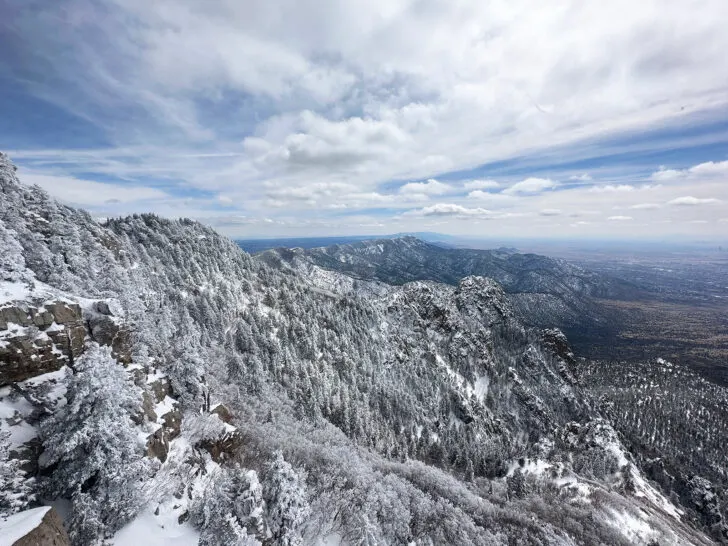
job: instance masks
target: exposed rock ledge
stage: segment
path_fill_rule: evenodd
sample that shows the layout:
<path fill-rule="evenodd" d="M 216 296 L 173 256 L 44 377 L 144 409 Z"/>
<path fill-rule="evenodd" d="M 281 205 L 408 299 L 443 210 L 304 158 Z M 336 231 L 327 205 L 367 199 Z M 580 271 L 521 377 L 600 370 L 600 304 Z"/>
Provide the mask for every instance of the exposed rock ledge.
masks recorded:
<path fill-rule="evenodd" d="M 4 521 L 0 518 L 0 546 L 70 546 L 70 541 L 57 512 L 51 507 L 41 507 L 14 514 Z"/>
<path fill-rule="evenodd" d="M 83 351 L 86 332 L 81 308 L 78 304 L 61 301 L 52 301 L 39 304 L 15 303 L 0 307 L 0 386 L 23 380 L 60 369 L 65 364 L 71 364 Z"/>

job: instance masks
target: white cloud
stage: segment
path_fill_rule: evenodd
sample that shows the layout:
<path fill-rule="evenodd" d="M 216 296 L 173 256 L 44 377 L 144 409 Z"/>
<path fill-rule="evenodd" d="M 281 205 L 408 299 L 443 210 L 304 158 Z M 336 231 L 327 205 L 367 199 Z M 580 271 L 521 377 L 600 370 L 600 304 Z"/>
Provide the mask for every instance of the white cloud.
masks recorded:
<path fill-rule="evenodd" d="M 474 190 L 476 191 L 469 192 L 467 196 L 469 199 L 476 200 L 482 203 L 488 204 L 488 206 L 501 207 L 507 207 L 516 205 L 520 199 L 513 195 L 502 193 L 495 193 L 479 190 Z"/>
<path fill-rule="evenodd" d="M 651 179 L 662 181 L 671 181 L 683 179 L 688 179 L 705 178 L 728 175 L 728 161 L 716 162 L 711 161 L 698 164 L 686 169 L 668 169 L 662 167 L 651 175 Z"/>
<path fill-rule="evenodd" d="M 558 184 L 550 179 L 531 177 L 515 184 L 505 189 L 502 193 L 509 195 L 520 194 L 534 194 L 546 190 L 555 188 Z"/>
<path fill-rule="evenodd" d="M 40 175 L 126 180 L 125 191 L 102 184 L 103 195 L 71 185 L 67 194 L 92 207 L 116 198 L 119 209 L 133 210 L 139 198 L 161 211 L 176 213 L 148 182 L 170 193 L 203 195 L 192 208 L 205 209 L 203 200 L 213 201 L 222 216 L 269 217 L 281 224 L 288 217 L 300 222 L 341 221 L 331 210 L 366 216 L 366 207 L 407 209 L 438 195 L 467 210 L 513 207 L 512 214 L 536 215 L 542 210 L 638 209 L 643 202 L 665 202 L 689 195 L 728 200 L 724 190 L 708 184 L 726 173 L 728 161 L 655 171 L 652 178 L 663 182 L 659 197 L 640 197 L 637 189 L 646 189 L 642 164 L 634 177 L 628 169 L 607 178 L 602 170 L 557 173 L 554 168 L 578 160 L 629 152 L 693 146 L 717 135 L 691 131 L 671 131 L 664 138 L 621 141 L 620 136 L 703 123 L 728 107 L 724 59 L 728 44 L 728 4 L 723 0 L 699 0 L 689 7 L 680 2 L 580 2 L 568 0 L 559 8 L 527 0 L 507 2 L 412 2 L 405 0 L 336 3 L 307 0 L 292 3 L 270 0 L 200 2 L 196 0 L 126 0 L 107 3 L 79 0 L 24 5 L 8 24 L 16 42 L 2 74 L 31 97 L 45 101 L 87 122 L 111 148 L 39 150 L 37 141 L 21 152 L 27 165 Z M 552 178 L 527 178 L 497 194 L 494 180 L 445 183 L 416 182 L 400 192 L 391 188 L 394 180 L 426 180 L 451 173 L 484 172 L 477 168 L 501 162 L 504 179 L 512 180 L 511 161 L 518 160 L 517 172 L 534 165 L 533 176 L 548 172 Z M 396 221 L 399 209 L 386 219 L 357 218 L 357 225 Z M 591 177 L 612 182 L 587 192 Z M 568 179 L 580 182 L 552 192 L 556 181 Z M 60 149 L 67 141 L 65 131 L 54 137 Z M 702 186 L 676 189 L 691 182 Z"/>
<path fill-rule="evenodd" d="M 407 183 L 400 188 L 399 193 L 404 194 L 435 195 L 441 195 L 449 192 L 452 188 L 448 185 L 440 182 L 434 179 L 430 179 L 425 182 Z"/>
<path fill-rule="evenodd" d="M 630 216 L 626 216 L 618 215 L 616 216 L 611 216 L 606 219 L 609 221 L 629 221 L 634 219 Z"/>
<path fill-rule="evenodd" d="M 728 175 L 728 159 L 727 161 L 717 162 L 707 162 L 696 165 L 690 168 L 689 172 L 694 175 L 701 176 L 715 176 Z"/>
<path fill-rule="evenodd" d="M 673 169 L 668 169 L 663 166 L 661 166 L 659 170 L 653 173 L 650 177 L 653 180 L 662 182 L 663 181 L 670 181 L 686 177 L 686 171 L 682 171 Z"/>
<path fill-rule="evenodd" d="M 706 204 L 714 204 L 719 202 L 719 200 L 714 198 L 698 198 L 691 196 L 685 196 L 683 197 L 679 197 L 668 201 L 667 205 L 678 206 L 696 206 Z"/>
<path fill-rule="evenodd" d="M 562 214 L 562 211 L 559 209 L 543 209 L 538 212 L 542 216 L 558 216 Z"/>
<path fill-rule="evenodd" d="M 64 176 L 45 175 L 21 170 L 20 177 L 23 183 L 31 185 L 38 185 L 53 196 L 64 202 L 80 206 L 94 206 L 128 204 L 146 201 L 172 199 L 169 195 L 164 192 L 154 188 L 139 186 L 104 183 Z"/>
<path fill-rule="evenodd" d="M 635 187 L 631 185 L 621 184 L 619 185 L 611 185 L 597 186 L 593 186 L 589 191 L 596 193 L 619 192 L 631 192 L 635 190 Z"/>
<path fill-rule="evenodd" d="M 640 203 L 629 206 L 630 209 L 641 210 L 653 210 L 660 209 L 661 205 L 653 203 Z"/>
<path fill-rule="evenodd" d="M 485 179 L 487 180 L 473 180 L 465 182 L 463 186 L 466 190 L 482 190 L 499 188 L 501 184 L 494 180 Z"/>
<path fill-rule="evenodd" d="M 425 217 L 429 216 L 476 217 L 480 217 L 487 218 L 492 216 L 493 212 L 489 210 L 481 208 L 470 208 L 455 204 L 443 204 L 437 204 L 419 209 L 405 212 L 404 215 L 409 216 L 421 216 Z"/>

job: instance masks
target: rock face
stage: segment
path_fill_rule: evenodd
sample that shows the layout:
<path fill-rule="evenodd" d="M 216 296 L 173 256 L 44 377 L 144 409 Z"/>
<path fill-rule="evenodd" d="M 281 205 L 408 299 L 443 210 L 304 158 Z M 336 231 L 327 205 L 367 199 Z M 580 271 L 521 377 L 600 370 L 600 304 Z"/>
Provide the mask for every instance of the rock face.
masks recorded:
<path fill-rule="evenodd" d="M 131 362 L 131 336 L 129 331 L 118 323 L 106 302 L 100 301 L 94 305 L 94 311 L 87 319 L 87 324 L 90 336 L 95 341 L 102 345 L 111 346 L 113 354 L 118 361 L 122 363 L 127 364 Z"/>
<path fill-rule="evenodd" d="M 78 304 L 61 301 L 53 301 L 35 305 L 21 303 L 9 304 L 0 308 L 0 386 L 34 377 L 41 374 L 58 370 L 65 364 L 71 364 L 83 351 L 86 332 L 81 309 Z"/>
<path fill-rule="evenodd" d="M 3 535 L 9 539 L 8 546 L 71 546 L 70 540 L 61 520 L 54 508 L 43 507 L 25 511 L 14 515 L 0 527 Z"/>

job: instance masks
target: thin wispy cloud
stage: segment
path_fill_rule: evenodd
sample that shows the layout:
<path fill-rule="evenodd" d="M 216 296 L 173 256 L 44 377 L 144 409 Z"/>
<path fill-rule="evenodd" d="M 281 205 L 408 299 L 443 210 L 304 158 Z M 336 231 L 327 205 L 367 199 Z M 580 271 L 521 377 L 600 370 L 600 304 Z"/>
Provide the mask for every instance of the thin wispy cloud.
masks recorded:
<path fill-rule="evenodd" d="M 100 214 L 122 214 L 146 209 L 167 215 L 192 216 L 235 236 L 324 234 L 330 229 L 356 234 L 366 225 L 382 233 L 423 228 L 424 217 L 439 217 L 442 231 L 471 234 L 470 219 L 500 215 L 487 229 L 509 234 L 560 235 L 573 232 L 567 224 L 547 223 L 550 210 L 572 218 L 581 211 L 622 210 L 648 226 L 642 233 L 653 236 L 681 229 L 685 234 L 720 235 L 717 207 L 696 207 L 728 201 L 728 136 L 719 128 L 728 118 L 728 70 L 723 59 L 728 46 L 728 4 L 720 0 L 699 0 L 695 3 L 566 1 L 558 7 L 533 1 L 432 3 L 404 0 L 366 2 L 304 0 L 283 5 L 280 1 L 113 0 L 17 3 L 0 22 L 0 147 L 11 154 L 28 182 L 36 181 L 56 196 Z M 585 234 L 630 235 L 612 222 L 595 221 L 585 228 Z M 690 223 L 701 208 L 710 215 L 708 227 Z M 521 221 L 530 216 L 541 224 Z M 691 197 L 698 203 L 676 202 Z"/>

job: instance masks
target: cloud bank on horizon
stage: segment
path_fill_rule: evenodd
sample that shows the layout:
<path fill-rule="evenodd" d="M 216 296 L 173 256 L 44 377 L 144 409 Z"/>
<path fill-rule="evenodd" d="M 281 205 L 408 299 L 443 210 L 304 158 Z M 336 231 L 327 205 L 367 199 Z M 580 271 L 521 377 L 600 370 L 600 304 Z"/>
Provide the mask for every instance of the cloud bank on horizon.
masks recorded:
<path fill-rule="evenodd" d="M 82 0 L 25 2 L 12 0 L 0 8 L 0 146 L 20 167 L 22 179 L 101 217 L 147 211 L 199 219 L 234 237 L 370 234 L 425 230 L 467 235 L 563 237 L 727 237 L 728 228 L 728 4 L 724 0 L 562 1 L 392 0 L 214 0 Z"/>

